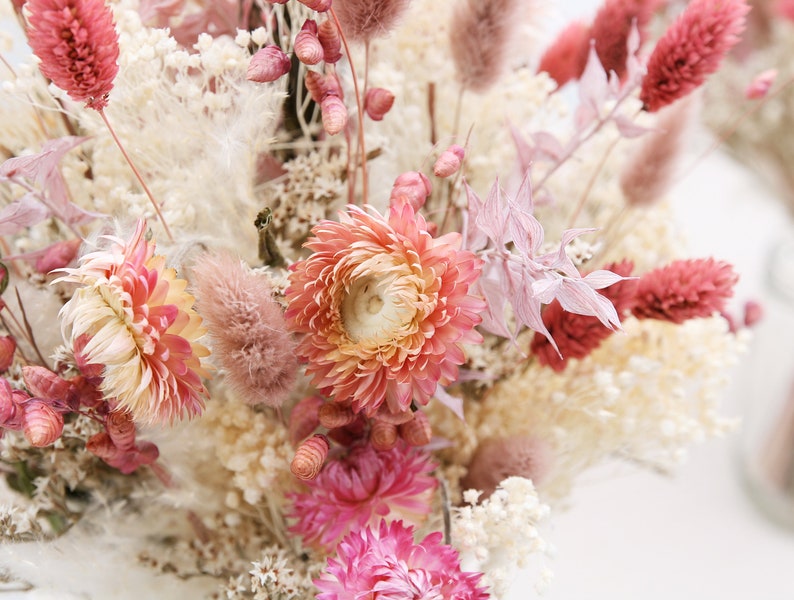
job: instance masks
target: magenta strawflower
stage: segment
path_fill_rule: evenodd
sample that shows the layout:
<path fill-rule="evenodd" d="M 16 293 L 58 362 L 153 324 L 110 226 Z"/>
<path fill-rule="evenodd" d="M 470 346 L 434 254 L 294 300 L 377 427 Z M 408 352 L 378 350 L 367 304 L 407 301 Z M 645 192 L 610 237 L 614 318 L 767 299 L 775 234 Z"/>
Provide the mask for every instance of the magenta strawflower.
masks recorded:
<path fill-rule="evenodd" d="M 407 203 L 393 206 L 387 217 L 351 206 L 337 221 L 320 221 L 305 246 L 314 252 L 308 259 L 293 264 L 286 295 L 288 306 L 285 316 L 295 331 L 306 334 L 296 352 L 308 363 L 306 369 L 324 395 L 372 417 L 382 405 L 394 414 L 407 410 L 413 400 L 426 405 L 438 384 L 445 385 L 457 380 L 458 366 L 465 361 L 462 343 L 479 343 L 482 338 L 473 328 L 479 323 L 484 301 L 468 293 L 479 274 L 481 262 L 472 252 L 460 250 L 461 234 L 451 233 L 435 239 L 430 235 L 426 221 Z"/>
<path fill-rule="evenodd" d="M 307 482 L 307 491 L 292 495 L 292 508 L 287 517 L 296 520 L 290 531 L 301 536 L 305 544 L 331 552 L 338 542 L 351 531 L 356 531 L 368 526 L 374 526 L 385 516 L 389 521 L 400 519 L 416 525 L 420 524 L 430 512 L 432 496 L 438 482 L 430 473 L 437 467 L 426 453 L 412 448 L 400 440 L 391 450 L 377 451 L 369 443 L 356 445 L 345 455 L 329 461 L 316 479 Z"/>
<path fill-rule="evenodd" d="M 668 321 L 679 324 L 689 319 L 707 317 L 724 311 L 726 300 L 730 298 L 738 278 L 731 265 L 725 262 L 709 259 L 679 260 L 643 275 L 639 282 L 632 314 L 638 318 L 650 318 Z"/>
<path fill-rule="evenodd" d="M 640 97 L 647 111 L 654 112 L 688 94 L 704 83 L 706 77 L 716 71 L 727 52 L 739 41 L 739 37 L 745 27 L 745 17 L 750 9 L 745 0 L 693 0 L 659 40 L 648 61 L 646 75 L 643 80 Z"/>
<path fill-rule="evenodd" d="M 31 48 L 41 61 L 40 71 L 75 101 L 85 101 L 86 105 L 97 110 L 102 110 L 107 104 L 107 97 L 113 86 L 113 81 L 118 71 L 117 61 L 119 56 L 118 36 L 114 27 L 112 13 L 103 0 L 29 0 L 25 5 L 29 13 L 28 37 Z"/>
<path fill-rule="evenodd" d="M 413 542 L 413 529 L 398 521 L 388 524 L 382 520 L 378 528 L 367 528 L 350 534 L 342 540 L 337 549 L 337 557 L 329 559 L 327 568 L 314 583 L 321 593 L 316 596 L 317 600 L 366 600 L 370 599 L 395 600 L 411 599 L 434 600 L 486 600 L 490 596 L 479 584 L 482 574 L 461 571 L 459 557 L 456 549 L 442 543 L 442 532 L 431 533 L 418 543 Z"/>

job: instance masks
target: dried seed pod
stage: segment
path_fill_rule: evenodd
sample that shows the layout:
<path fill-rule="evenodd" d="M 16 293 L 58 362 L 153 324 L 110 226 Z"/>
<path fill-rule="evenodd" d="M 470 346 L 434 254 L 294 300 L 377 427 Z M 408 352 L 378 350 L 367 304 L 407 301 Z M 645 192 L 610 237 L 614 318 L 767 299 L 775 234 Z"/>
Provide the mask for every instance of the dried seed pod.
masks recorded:
<path fill-rule="evenodd" d="M 113 442 L 107 432 L 101 432 L 92 436 L 86 443 L 86 449 L 98 457 L 107 462 L 112 460 L 118 456 L 120 452 Z"/>
<path fill-rule="evenodd" d="M 435 163 L 433 169 L 435 175 L 441 178 L 445 178 L 457 173 L 461 166 L 465 153 L 464 149 L 457 144 L 453 144 L 443 152 L 441 154 Z"/>
<path fill-rule="evenodd" d="M 300 479 L 306 481 L 315 479 L 320 472 L 323 466 L 331 445 L 325 435 L 317 434 L 304 441 L 297 450 L 290 466 L 291 472 Z"/>
<path fill-rule="evenodd" d="M 369 88 L 365 96 L 365 110 L 370 118 L 375 121 L 380 121 L 392 107 L 395 99 L 394 94 L 388 90 L 383 88 Z"/>
<path fill-rule="evenodd" d="M 121 450 L 126 450 L 131 448 L 135 445 L 136 429 L 132 416 L 129 412 L 123 411 L 112 411 L 107 416 L 105 422 L 106 429 L 113 443 Z"/>
<path fill-rule="evenodd" d="M 374 419 L 397 425 L 408 422 L 413 419 L 413 414 L 410 410 L 393 413 L 389 410 L 386 404 L 382 405 L 374 416 Z"/>
<path fill-rule="evenodd" d="M 15 351 L 17 345 L 15 339 L 11 336 L 0 336 L 0 373 L 7 371 L 13 363 Z"/>
<path fill-rule="evenodd" d="M 372 445 L 376 450 L 383 451 L 389 450 L 394 447 L 399 436 L 397 426 L 393 424 L 378 420 L 374 420 L 372 424 L 369 438 Z"/>
<path fill-rule="evenodd" d="M 296 447 L 304 440 L 315 431 L 320 424 L 318 413 L 319 409 L 325 402 L 322 397 L 316 395 L 306 397 L 299 401 L 293 408 L 290 414 L 288 427 L 290 443 Z"/>
<path fill-rule="evenodd" d="M 73 385 L 45 367 L 34 365 L 29 365 L 22 368 L 22 374 L 25 385 L 32 396 L 39 398 L 50 400 L 59 400 L 65 402 L 74 394 L 74 387 Z"/>
<path fill-rule="evenodd" d="M 341 39 L 337 27 L 331 20 L 326 20 L 318 26 L 318 38 L 324 50 L 324 59 L 326 63 L 331 64 L 338 62 L 342 58 L 341 49 L 342 48 Z"/>
<path fill-rule="evenodd" d="M 395 179 L 391 193 L 390 199 L 390 203 L 393 204 L 398 201 L 406 201 L 417 211 L 424 205 L 432 190 L 432 185 L 429 179 L 422 173 L 415 171 L 410 171 L 400 175 Z"/>
<path fill-rule="evenodd" d="M 349 408 L 335 402 L 327 402 L 320 407 L 318 413 L 319 421 L 321 425 L 329 429 L 333 429 L 347 426 L 357 419 L 357 415 Z"/>
<path fill-rule="evenodd" d="M 399 434 L 410 446 L 423 446 L 429 443 L 432 438 L 432 430 L 431 425 L 426 415 L 420 411 L 416 411 L 412 420 L 399 426 Z"/>
<path fill-rule="evenodd" d="M 329 10 L 332 4 L 332 0 L 297 0 L 312 10 L 319 12 L 325 12 Z"/>
<path fill-rule="evenodd" d="M 12 392 L 9 382 L 4 379 L 0 379 L 0 424 L 6 429 L 18 429 L 22 426 L 20 419 L 22 412 Z"/>
<path fill-rule="evenodd" d="M 291 62 L 288 56 L 276 45 L 268 45 L 256 52 L 250 59 L 247 71 L 247 79 L 254 82 L 263 83 L 275 81 L 287 73 L 288 73 L 291 67 Z"/>
<path fill-rule="evenodd" d="M 316 65 L 324 59 L 324 49 L 318 37 L 318 27 L 314 20 L 308 19 L 304 24 L 295 39 L 293 47 L 295 54 L 302 63 L 309 65 Z"/>
<path fill-rule="evenodd" d="M 43 447 L 48 446 L 55 442 L 62 434 L 64 423 L 62 415 L 51 407 L 40 400 L 33 399 L 23 405 L 23 433 L 28 442 L 35 447 Z"/>
<path fill-rule="evenodd" d="M 322 121 L 324 129 L 329 135 L 335 135 L 344 130 L 348 120 L 348 112 L 342 100 L 336 95 L 329 94 L 323 99 L 321 103 Z"/>

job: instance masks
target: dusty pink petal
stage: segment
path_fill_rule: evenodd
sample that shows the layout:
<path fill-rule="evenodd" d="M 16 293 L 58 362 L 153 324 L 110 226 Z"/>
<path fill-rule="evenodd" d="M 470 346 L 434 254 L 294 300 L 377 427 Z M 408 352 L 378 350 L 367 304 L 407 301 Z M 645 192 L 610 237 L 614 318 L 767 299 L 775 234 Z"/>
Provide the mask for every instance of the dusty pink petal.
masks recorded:
<path fill-rule="evenodd" d="M 113 86 L 113 81 L 118 71 L 117 59 L 119 55 L 118 36 L 115 30 L 111 11 L 103 0 L 28 0 L 25 6 L 29 13 L 28 39 L 32 50 L 41 60 L 40 68 L 43 74 L 68 93 L 73 100 L 86 102 L 87 106 L 100 110 L 107 105 L 107 97 Z"/>

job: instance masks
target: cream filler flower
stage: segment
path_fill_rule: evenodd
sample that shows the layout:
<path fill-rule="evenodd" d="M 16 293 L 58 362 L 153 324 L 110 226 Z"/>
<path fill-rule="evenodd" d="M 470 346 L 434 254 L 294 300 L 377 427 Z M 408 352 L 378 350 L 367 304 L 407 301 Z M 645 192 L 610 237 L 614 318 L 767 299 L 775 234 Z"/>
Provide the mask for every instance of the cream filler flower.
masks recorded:
<path fill-rule="evenodd" d="M 313 375 L 313 383 L 324 393 L 372 417 L 384 402 L 391 413 L 406 412 L 413 400 L 426 405 L 438 384 L 446 385 L 454 381 L 465 358 L 461 344 L 482 342 L 481 335 L 474 330 L 485 301 L 468 293 L 480 273 L 481 262 L 472 252 L 460 250 L 460 235 L 454 232 L 434 239 L 427 230 L 427 222 L 408 204 L 392 206 L 387 219 L 373 210 L 367 211 L 352 206 L 340 216 L 340 222 L 324 221 L 315 226 L 305 246 L 314 252 L 309 258 L 293 265 L 286 296 L 289 304 L 285 316 L 296 331 L 307 334 L 298 346 L 298 354 L 307 361 L 306 371 Z"/>
<path fill-rule="evenodd" d="M 74 351 L 78 365 L 88 373 L 98 372 L 102 379 L 99 387 L 105 398 L 131 413 L 135 420 L 143 423 L 172 422 L 186 414 L 192 416 L 201 412 L 206 391 L 201 378 L 208 375 L 200 363 L 210 352 L 196 341 L 204 332 L 199 315 L 192 309 L 193 297 L 185 292 L 186 282 L 177 278 L 174 270 L 165 267 L 165 257 L 154 254 L 155 244 L 145 239 L 146 223 L 140 219 L 130 241 L 105 235 L 111 246 L 82 256 L 79 268 L 62 270 L 68 274 L 58 280 L 81 284 L 61 310 L 63 337 Z"/>

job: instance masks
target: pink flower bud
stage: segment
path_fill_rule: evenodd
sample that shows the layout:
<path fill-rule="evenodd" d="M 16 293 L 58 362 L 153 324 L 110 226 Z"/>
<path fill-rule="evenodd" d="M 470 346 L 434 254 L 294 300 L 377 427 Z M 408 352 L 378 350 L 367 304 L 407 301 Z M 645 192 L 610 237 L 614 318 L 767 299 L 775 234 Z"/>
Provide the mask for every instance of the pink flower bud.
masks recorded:
<path fill-rule="evenodd" d="M 315 71 L 307 71 L 305 77 L 304 81 L 306 88 L 309 92 L 314 102 L 319 104 L 327 92 L 327 87 L 324 75 Z"/>
<path fill-rule="evenodd" d="M 327 438 L 320 434 L 316 434 L 304 441 L 297 450 L 290 467 L 291 472 L 298 478 L 305 481 L 315 479 L 320 472 L 323 466 L 330 448 L 330 444 Z"/>
<path fill-rule="evenodd" d="M 342 56 L 341 51 L 342 44 L 337 27 L 331 20 L 326 20 L 318 27 L 318 38 L 324 50 L 324 59 L 327 64 L 337 63 Z"/>
<path fill-rule="evenodd" d="M 256 52 L 250 60 L 247 71 L 247 79 L 254 82 L 263 83 L 275 81 L 287 73 L 288 73 L 291 67 L 291 62 L 288 56 L 276 45 L 268 45 Z"/>
<path fill-rule="evenodd" d="M 778 73 L 777 69 L 770 69 L 762 72 L 755 77 L 745 90 L 745 97 L 748 99 L 759 99 L 765 97 L 776 80 Z"/>
<path fill-rule="evenodd" d="M 15 430 L 21 428 L 21 418 L 22 412 L 17 401 L 12 394 L 12 390 L 8 381 L 4 379 L 0 379 L 0 425 L 5 428 Z"/>
<path fill-rule="evenodd" d="M 92 436 L 86 443 L 86 449 L 106 462 L 113 459 L 119 454 L 119 450 L 113 443 L 109 435 L 105 432 L 101 432 Z"/>
<path fill-rule="evenodd" d="M 349 408 L 341 405 L 335 402 L 326 402 L 319 408 L 318 415 L 320 424 L 328 429 L 332 429 L 345 426 L 350 424 L 357 419 L 357 415 Z"/>
<path fill-rule="evenodd" d="M 435 163 L 433 169 L 435 175 L 441 178 L 445 178 L 457 173 L 461 166 L 465 153 L 464 149 L 457 144 L 453 144 L 443 152 L 441 154 Z"/>
<path fill-rule="evenodd" d="M 75 391 L 71 383 L 63 379 L 45 367 L 34 365 L 31 365 L 22 367 L 22 374 L 25 385 L 32 396 L 52 401 L 60 401 L 67 402 L 70 397 L 74 395 Z"/>
<path fill-rule="evenodd" d="M 108 433 L 115 446 L 121 450 L 127 450 L 131 448 L 135 445 L 136 429 L 135 424 L 130 413 L 121 411 L 112 411 L 106 417 L 105 426 Z"/>
<path fill-rule="evenodd" d="M 385 451 L 392 449 L 396 445 L 398 438 L 398 429 L 396 425 L 384 421 L 376 420 L 371 426 L 369 439 L 371 444 L 376 450 Z"/>
<path fill-rule="evenodd" d="M 400 436 L 411 446 L 423 446 L 429 443 L 432 438 L 432 430 L 431 425 L 426 415 L 421 411 L 414 412 L 414 418 L 410 421 L 399 426 L 398 428 Z"/>
<path fill-rule="evenodd" d="M 322 119 L 324 130 L 330 135 L 335 135 L 341 132 L 347 124 L 348 118 L 348 112 L 342 100 L 337 95 L 327 95 L 321 102 Z"/>
<path fill-rule="evenodd" d="M 393 93 L 383 88 L 371 88 L 367 90 L 365 98 L 365 109 L 368 115 L 372 120 L 377 121 L 382 120 L 386 113 L 392 108 L 395 98 Z"/>
<path fill-rule="evenodd" d="M 23 405 L 23 433 L 28 442 L 35 447 L 44 447 L 52 444 L 62 435 L 64 423 L 62 415 L 51 407 L 40 400 L 33 399 Z"/>
<path fill-rule="evenodd" d="M 407 202 L 417 211 L 422 207 L 432 191 L 432 185 L 430 181 L 424 174 L 415 171 L 411 171 L 399 175 L 395 180 L 391 193 L 390 200 L 392 204 L 401 201 Z"/>
<path fill-rule="evenodd" d="M 293 447 L 297 447 L 297 445 L 311 435 L 320 424 L 318 414 L 319 408 L 325 403 L 322 397 L 316 395 L 303 398 L 293 408 L 290 414 L 289 426 L 288 428 L 290 441 Z"/>
<path fill-rule="evenodd" d="M 297 0 L 312 10 L 319 12 L 325 12 L 329 10 L 332 4 L 332 0 Z"/>
<path fill-rule="evenodd" d="M 297 35 L 293 46 L 295 54 L 302 63 L 309 65 L 315 65 L 322 61 L 324 57 L 324 49 L 317 35 L 318 29 L 315 21 L 311 20 L 307 20 Z"/>
<path fill-rule="evenodd" d="M 13 363 L 15 351 L 17 345 L 15 339 L 11 336 L 0 336 L 0 373 L 7 371 Z"/>
<path fill-rule="evenodd" d="M 761 304 L 756 301 L 747 301 L 744 307 L 744 325 L 747 327 L 752 327 L 758 323 L 763 318 L 764 310 Z"/>
<path fill-rule="evenodd" d="M 35 267 L 36 271 L 43 274 L 47 274 L 54 270 L 68 266 L 76 257 L 80 247 L 82 240 L 78 239 L 59 241 L 49 246 L 40 257 L 36 260 Z"/>

